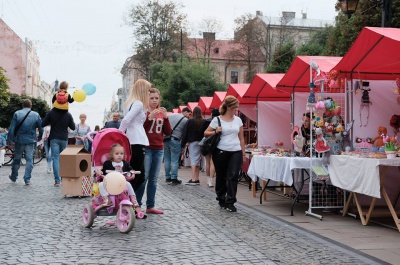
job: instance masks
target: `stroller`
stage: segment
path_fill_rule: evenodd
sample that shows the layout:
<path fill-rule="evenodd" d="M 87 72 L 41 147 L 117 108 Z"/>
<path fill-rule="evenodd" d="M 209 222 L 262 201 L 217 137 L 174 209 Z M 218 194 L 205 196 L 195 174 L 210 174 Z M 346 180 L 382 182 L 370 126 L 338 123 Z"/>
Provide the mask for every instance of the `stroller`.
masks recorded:
<path fill-rule="evenodd" d="M 92 227 L 94 220 L 97 216 L 117 216 L 115 223 L 121 233 L 128 233 L 134 228 L 136 217 L 142 219 L 144 216 L 142 212 L 137 212 L 135 218 L 135 212 L 133 204 L 130 200 L 126 190 L 120 194 L 112 197 L 113 205 L 111 206 L 102 206 L 103 202 L 96 186 L 103 176 L 95 178 L 92 201 L 83 208 L 83 219 L 84 227 L 88 228 Z M 94 168 L 102 166 L 105 161 L 109 159 L 110 148 L 113 144 L 118 143 L 124 148 L 126 157 L 125 160 L 129 161 L 131 157 L 131 152 L 129 140 L 125 134 L 117 129 L 109 128 L 96 132 L 96 131 L 88 133 L 87 137 L 92 143 L 92 162 Z M 132 176 L 131 172 L 124 172 L 124 176 L 128 181 Z M 106 223 L 113 225 L 114 221 Z M 137 174 L 139 172 L 133 172 Z"/>

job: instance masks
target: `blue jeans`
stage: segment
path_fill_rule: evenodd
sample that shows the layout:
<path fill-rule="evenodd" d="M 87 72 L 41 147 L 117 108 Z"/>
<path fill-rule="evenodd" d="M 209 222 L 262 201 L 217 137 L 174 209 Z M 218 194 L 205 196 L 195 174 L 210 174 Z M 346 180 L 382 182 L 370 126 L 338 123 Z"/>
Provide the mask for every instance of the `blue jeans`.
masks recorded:
<path fill-rule="evenodd" d="M 59 174 L 59 157 L 60 153 L 67 147 L 68 140 L 51 139 L 50 143 L 51 155 L 53 161 L 53 165 L 54 179 L 56 183 L 60 183 L 61 180 Z"/>
<path fill-rule="evenodd" d="M 155 196 L 157 188 L 157 181 L 158 177 L 161 167 L 164 151 L 165 150 L 154 150 L 149 148 L 145 148 L 145 157 L 144 161 L 145 177 L 145 181 L 137 188 L 136 193 L 138 203 L 142 206 L 142 200 L 144 193 L 146 185 L 147 183 L 147 198 L 146 205 L 147 209 L 155 208 Z"/>
<path fill-rule="evenodd" d="M 168 179 L 177 179 L 179 162 L 179 158 L 181 154 L 181 145 L 180 141 L 175 139 L 171 137 L 171 141 L 164 142 L 164 156 L 165 178 Z"/>
<path fill-rule="evenodd" d="M 47 167 L 48 171 L 50 168 L 51 170 L 52 164 L 51 149 L 50 148 L 48 140 L 45 140 L 43 146 L 44 144 L 45 154 L 46 152 Z"/>
<path fill-rule="evenodd" d="M 31 178 L 31 174 L 33 167 L 33 154 L 36 143 L 31 143 L 27 144 L 17 143 L 16 141 L 15 145 L 14 156 L 12 165 L 12 169 L 11 178 L 14 182 L 18 177 L 18 171 L 20 167 L 21 160 L 23 152 L 25 152 L 26 165 L 25 169 L 24 180 L 25 182 L 29 182 Z"/>

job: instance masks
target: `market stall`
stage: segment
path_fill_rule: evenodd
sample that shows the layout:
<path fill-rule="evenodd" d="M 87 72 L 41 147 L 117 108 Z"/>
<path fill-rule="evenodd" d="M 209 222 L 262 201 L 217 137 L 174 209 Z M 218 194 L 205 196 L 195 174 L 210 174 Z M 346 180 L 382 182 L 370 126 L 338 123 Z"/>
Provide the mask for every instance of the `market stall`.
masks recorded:
<path fill-rule="evenodd" d="M 205 118 L 209 118 L 211 114 L 211 111 L 210 107 L 213 97 L 200 97 L 198 102 L 198 106 L 201 107 L 202 111 L 203 114 Z"/>
<path fill-rule="evenodd" d="M 193 110 L 197 105 L 198 107 L 198 102 L 189 102 L 188 101 L 187 106 L 192 112 Z"/>
<path fill-rule="evenodd" d="M 226 95 L 226 92 L 222 91 L 215 91 L 213 97 L 213 98 L 210 105 L 210 109 L 217 108 L 218 110 L 220 106 Z"/>

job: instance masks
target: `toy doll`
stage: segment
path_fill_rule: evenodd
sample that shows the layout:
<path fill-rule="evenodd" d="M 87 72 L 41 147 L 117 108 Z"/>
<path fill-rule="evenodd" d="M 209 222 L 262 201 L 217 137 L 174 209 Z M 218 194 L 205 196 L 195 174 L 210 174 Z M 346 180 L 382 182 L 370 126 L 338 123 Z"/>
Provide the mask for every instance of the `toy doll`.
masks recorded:
<path fill-rule="evenodd" d="M 383 138 L 387 136 L 387 128 L 383 126 L 379 126 L 378 129 L 378 135 L 371 140 L 371 143 L 375 146 L 374 151 L 377 151 L 381 149 L 381 147 L 384 147 L 384 143 Z"/>
<path fill-rule="evenodd" d="M 324 153 L 330 151 L 330 148 L 327 142 L 324 138 L 324 137 L 323 133 L 322 128 L 316 128 L 315 133 L 316 133 L 316 137 L 315 148 L 316 152 L 320 153 Z"/>

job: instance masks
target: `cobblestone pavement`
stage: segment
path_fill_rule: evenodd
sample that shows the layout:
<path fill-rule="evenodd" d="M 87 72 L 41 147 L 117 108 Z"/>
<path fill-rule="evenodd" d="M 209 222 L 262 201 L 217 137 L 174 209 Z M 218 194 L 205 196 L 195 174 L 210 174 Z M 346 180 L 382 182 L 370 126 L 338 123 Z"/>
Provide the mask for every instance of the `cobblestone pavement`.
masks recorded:
<path fill-rule="evenodd" d="M 0 167 L 0 199 L 2 207 L 0 218 L 0 264 L 383 264 L 380 261 L 313 235 L 284 222 L 240 204 L 237 213 L 230 213 L 218 207 L 213 192 L 197 186 L 192 187 L 183 185 L 174 186 L 166 185 L 161 176 L 157 193 L 157 206 L 165 211 L 165 215 L 149 215 L 146 220 L 137 220 L 135 228 L 127 235 L 120 233 L 116 227 L 106 225 L 105 221 L 112 221 L 115 217 L 98 217 L 92 230 L 82 227 L 81 213 L 85 204 L 89 203 L 90 198 L 65 198 L 61 196 L 61 188 L 53 188 L 53 175 L 45 174 L 45 161 L 34 167 L 31 186 L 24 186 L 22 178 L 24 167 L 20 168 L 20 175 L 16 184 L 7 179 L 12 167 Z"/>

